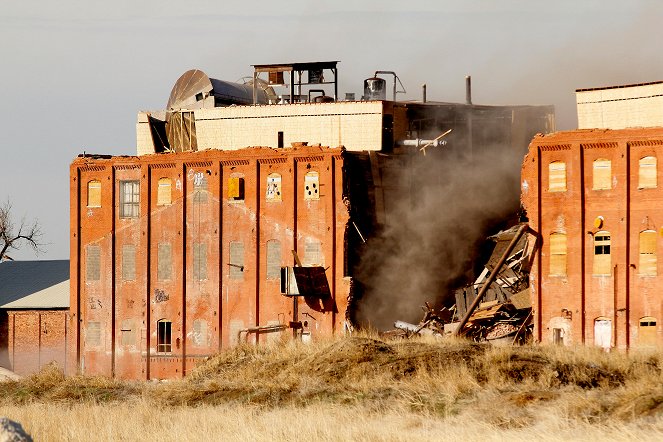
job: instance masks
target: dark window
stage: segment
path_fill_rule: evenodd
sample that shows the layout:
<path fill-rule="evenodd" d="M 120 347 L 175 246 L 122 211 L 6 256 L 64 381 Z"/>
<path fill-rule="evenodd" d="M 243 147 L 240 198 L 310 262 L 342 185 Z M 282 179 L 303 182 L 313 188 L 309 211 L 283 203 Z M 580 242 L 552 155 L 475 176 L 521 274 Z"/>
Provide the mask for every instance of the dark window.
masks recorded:
<path fill-rule="evenodd" d="M 564 342 L 563 337 L 564 336 L 563 329 L 559 328 L 553 328 L 553 343 L 559 345 L 563 345 Z"/>
<path fill-rule="evenodd" d="M 157 322 L 157 353 L 169 353 L 172 351 L 171 338 L 171 322 L 166 320 L 161 320 Z"/>
<path fill-rule="evenodd" d="M 140 185 L 138 180 L 131 181 L 120 181 L 120 218 L 137 218 L 140 214 Z"/>
<path fill-rule="evenodd" d="M 284 133 L 281 131 L 279 131 L 278 134 L 277 147 L 279 148 L 283 148 L 284 146 Z"/>

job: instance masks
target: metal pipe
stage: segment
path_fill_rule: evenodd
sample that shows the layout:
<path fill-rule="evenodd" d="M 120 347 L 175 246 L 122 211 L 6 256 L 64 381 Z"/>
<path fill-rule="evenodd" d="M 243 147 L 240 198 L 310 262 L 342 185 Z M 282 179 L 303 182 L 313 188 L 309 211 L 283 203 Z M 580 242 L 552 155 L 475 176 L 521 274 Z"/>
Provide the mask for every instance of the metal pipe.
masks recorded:
<path fill-rule="evenodd" d="M 507 248 L 489 276 L 464 316 L 459 323 L 455 335 L 460 336 L 464 327 L 472 314 L 479 304 L 490 286 L 494 281 L 498 275 L 500 270 L 506 261 L 520 239 L 527 229 L 528 225 L 526 224 L 521 224 Z"/>
<path fill-rule="evenodd" d="M 470 77 L 469 75 L 465 77 L 466 83 L 466 104 L 470 105 L 472 104 L 472 100 L 471 81 L 471 75 Z"/>
<path fill-rule="evenodd" d="M 422 86 L 422 102 L 425 103 L 427 102 L 427 85 L 424 83 Z"/>

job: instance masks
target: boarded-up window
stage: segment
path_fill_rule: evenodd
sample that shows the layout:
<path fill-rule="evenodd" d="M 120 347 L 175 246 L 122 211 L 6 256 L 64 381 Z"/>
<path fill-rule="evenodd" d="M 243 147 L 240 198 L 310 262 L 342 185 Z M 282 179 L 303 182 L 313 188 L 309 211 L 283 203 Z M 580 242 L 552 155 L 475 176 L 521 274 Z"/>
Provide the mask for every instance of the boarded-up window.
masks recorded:
<path fill-rule="evenodd" d="M 549 163 L 549 192 L 562 192 L 567 190 L 566 179 L 566 163 L 564 162 L 557 161 Z"/>
<path fill-rule="evenodd" d="M 193 279 L 198 281 L 207 279 L 207 243 L 193 243 Z"/>
<path fill-rule="evenodd" d="M 305 245 L 304 254 L 304 258 L 302 262 L 304 266 L 324 266 L 324 258 L 322 252 L 321 242 L 315 239 L 310 238 L 306 238 Z"/>
<path fill-rule="evenodd" d="M 282 200 L 281 191 L 281 175 L 277 173 L 271 173 L 267 178 L 266 201 L 271 202 L 277 202 Z"/>
<path fill-rule="evenodd" d="M 281 263 L 281 243 L 277 240 L 268 240 L 266 247 L 266 279 L 270 280 L 275 279 L 279 279 L 280 275 Z"/>
<path fill-rule="evenodd" d="M 137 218 L 140 214 L 140 186 L 139 181 L 135 180 L 131 181 L 120 181 L 120 218 Z"/>
<path fill-rule="evenodd" d="M 656 318 L 652 317 L 644 317 L 639 320 L 638 337 L 638 346 L 655 346 L 657 343 L 657 322 Z"/>
<path fill-rule="evenodd" d="M 194 346 L 199 347 L 207 347 L 208 333 L 208 325 L 206 321 L 201 319 L 197 319 L 193 321 L 193 332 L 192 339 Z"/>
<path fill-rule="evenodd" d="M 244 200 L 244 178 L 237 176 L 233 176 L 228 179 L 228 199 L 238 201 Z"/>
<path fill-rule="evenodd" d="M 162 281 L 171 279 L 172 261 L 172 249 L 170 243 L 158 243 L 157 270 L 157 276 L 158 280 Z"/>
<path fill-rule="evenodd" d="M 123 245 L 122 250 L 122 279 L 126 281 L 131 281 L 135 280 L 136 264 L 136 250 L 134 245 Z"/>
<path fill-rule="evenodd" d="M 208 182 L 206 174 L 203 172 L 196 172 L 193 177 L 194 186 L 193 195 L 193 203 L 207 203 L 208 187 Z"/>
<path fill-rule="evenodd" d="M 235 280 L 239 280 L 243 279 L 244 271 L 244 246 L 242 242 L 234 241 L 229 243 L 229 250 L 230 254 L 229 259 L 229 278 Z"/>
<path fill-rule="evenodd" d="M 159 320 L 157 323 L 157 353 L 168 353 L 172 351 L 172 325 L 170 321 L 164 320 Z"/>
<path fill-rule="evenodd" d="M 593 189 L 596 190 L 611 189 L 611 181 L 612 177 L 611 172 L 611 161 L 607 159 L 598 159 L 593 162 Z"/>
<path fill-rule="evenodd" d="M 593 275 L 611 275 L 611 237 L 609 232 L 605 231 L 599 231 L 594 236 L 594 246 L 593 269 Z"/>
<path fill-rule="evenodd" d="M 88 321 L 87 325 L 86 330 L 85 342 L 87 346 L 93 347 L 97 347 L 101 345 L 101 323 L 97 321 Z"/>
<path fill-rule="evenodd" d="M 550 266 L 549 270 L 551 276 L 565 276 L 567 273 L 567 236 L 563 233 L 554 233 L 550 235 Z"/>
<path fill-rule="evenodd" d="M 99 245 L 86 245 L 86 281 L 100 281 L 100 253 L 101 249 Z"/>
<path fill-rule="evenodd" d="M 639 181 L 638 188 L 642 189 L 647 188 L 657 188 L 657 161 L 656 157 L 650 156 L 640 158 L 639 163 Z"/>
<path fill-rule="evenodd" d="M 87 203 L 87 207 L 101 207 L 101 182 L 97 180 L 92 181 L 88 182 Z"/>
<path fill-rule="evenodd" d="M 132 346 L 136 344 L 136 332 L 133 320 L 129 319 L 124 319 L 121 324 L 121 341 L 122 345 L 127 346 Z"/>
<path fill-rule="evenodd" d="M 310 171 L 305 175 L 304 186 L 304 200 L 319 200 L 319 176 L 318 172 L 314 171 Z"/>
<path fill-rule="evenodd" d="M 157 206 L 170 205 L 172 201 L 172 194 L 171 192 L 172 182 L 170 178 L 160 178 L 158 182 L 157 202 Z"/>
<path fill-rule="evenodd" d="M 638 273 L 641 275 L 646 275 L 653 276 L 657 275 L 657 233 L 653 230 L 648 230 L 646 231 L 640 232 L 639 239 L 639 262 Z"/>

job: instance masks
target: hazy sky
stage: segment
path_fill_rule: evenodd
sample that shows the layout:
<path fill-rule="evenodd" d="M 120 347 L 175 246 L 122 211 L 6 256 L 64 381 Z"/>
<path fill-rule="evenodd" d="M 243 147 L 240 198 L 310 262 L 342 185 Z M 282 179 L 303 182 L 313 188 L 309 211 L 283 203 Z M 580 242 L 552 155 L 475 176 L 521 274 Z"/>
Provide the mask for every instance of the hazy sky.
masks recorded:
<path fill-rule="evenodd" d="M 69 257 L 69 163 L 80 152 L 135 154 L 135 123 L 137 110 L 164 108 L 174 81 L 187 69 L 200 68 L 214 78 L 233 81 L 252 73 L 250 64 L 304 61 L 339 60 L 340 92 L 361 92 L 362 81 L 378 69 L 397 71 L 409 93 L 404 98 L 419 99 L 421 83 L 427 83 L 429 100 L 464 101 L 464 75 L 473 75 L 473 101 L 478 104 L 555 104 L 558 129 L 576 128 L 574 89 L 579 88 L 663 80 L 663 60 L 661 56 L 663 1 L 563 0 L 459 0 L 401 1 L 248 1 L 240 2 L 198 1 L 104 1 L 12 2 L 0 0 L 0 89 L 5 100 L 0 107 L 0 200 L 11 199 L 16 217 L 38 218 L 45 232 L 46 251 L 38 259 L 61 259 Z M 13 253 L 16 259 L 36 259 L 30 250 Z"/>

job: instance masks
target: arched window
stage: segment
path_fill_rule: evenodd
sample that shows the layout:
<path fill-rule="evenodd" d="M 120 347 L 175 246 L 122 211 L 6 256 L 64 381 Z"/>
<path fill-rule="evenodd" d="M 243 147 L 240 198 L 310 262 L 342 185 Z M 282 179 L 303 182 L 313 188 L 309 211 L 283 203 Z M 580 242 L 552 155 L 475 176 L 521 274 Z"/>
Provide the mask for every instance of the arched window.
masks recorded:
<path fill-rule="evenodd" d="M 557 161 L 549 163 L 549 192 L 563 192 L 567 190 L 566 179 L 566 166 L 565 162 Z"/>
<path fill-rule="evenodd" d="M 164 178 L 160 178 L 158 182 L 157 202 L 157 206 L 170 205 L 172 201 L 171 190 L 171 186 L 172 182 L 170 178 Z"/>
<path fill-rule="evenodd" d="M 647 188 L 657 188 L 657 161 L 656 157 L 652 156 L 648 156 L 640 159 L 639 162 L 639 177 L 638 188 L 642 189 Z"/>
<path fill-rule="evenodd" d="M 95 207 L 93 208 L 101 207 L 101 182 L 97 180 L 93 180 L 88 182 L 87 191 L 87 207 Z"/>
<path fill-rule="evenodd" d="M 593 275 L 611 275 L 611 237 L 609 232 L 605 231 L 599 231 L 594 236 L 594 246 L 593 269 Z"/>
<path fill-rule="evenodd" d="M 157 353 L 170 353 L 172 350 L 172 322 L 167 320 L 163 319 L 157 322 Z"/>
<path fill-rule="evenodd" d="M 646 275 L 653 276 L 657 275 L 657 232 L 653 230 L 646 230 L 639 233 L 639 260 L 638 273 L 641 275 Z"/>
<path fill-rule="evenodd" d="M 600 190 L 611 189 L 611 181 L 612 177 L 611 172 L 611 161 L 607 159 L 598 159 L 593 162 L 593 190 Z"/>
<path fill-rule="evenodd" d="M 319 200 L 319 173 L 315 171 L 310 171 L 305 175 L 304 186 L 305 186 L 304 193 L 304 200 Z"/>
<path fill-rule="evenodd" d="M 549 272 L 551 276 L 566 276 L 567 272 L 567 236 L 563 233 L 552 233 L 550 236 L 550 263 Z"/>
<path fill-rule="evenodd" d="M 266 197 L 266 201 L 271 202 L 277 202 L 282 200 L 281 187 L 281 175 L 277 173 L 270 173 L 267 178 Z"/>

